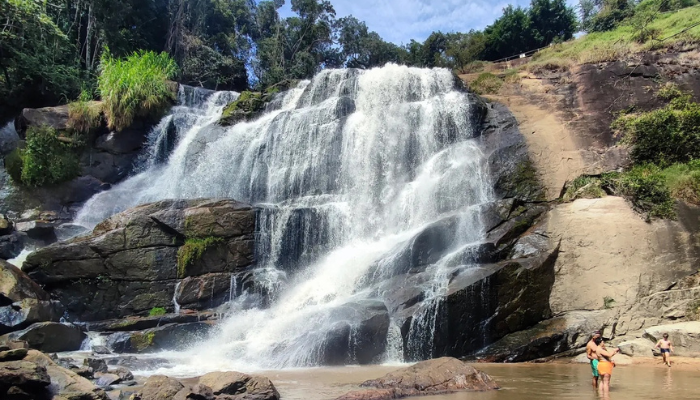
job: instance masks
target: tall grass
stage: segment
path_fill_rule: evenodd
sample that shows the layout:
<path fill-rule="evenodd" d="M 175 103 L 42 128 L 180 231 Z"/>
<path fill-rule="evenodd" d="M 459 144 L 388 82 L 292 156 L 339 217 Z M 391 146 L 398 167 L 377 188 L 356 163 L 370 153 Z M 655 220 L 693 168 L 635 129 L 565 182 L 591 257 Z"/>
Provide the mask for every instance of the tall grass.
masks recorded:
<path fill-rule="evenodd" d="M 95 128 L 99 127 L 101 121 L 102 107 L 101 103 L 93 101 L 93 97 L 89 90 L 83 90 L 79 98 L 75 101 L 68 104 L 69 112 L 68 126 L 73 130 L 79 133 L 86 133 Z"/>
<path fill-rule="evenodd" d="M 144 117 L 161 115 L 168 107 L 175 98 L 175 94 L 170 87 L 167 81 L 175 76 L 177 72 L 177 66 L 173 59 L 165 53 L 156 53 L 151 51 L 135 53 L 125 59 L 114 59 L 109 52 L 105 51 L 101 59 L 100 74 L 98 81 L 98 89 L 104 104 L 104 112 L 110 129 L 122 130 L 130 125 L 136 117 Z"/>

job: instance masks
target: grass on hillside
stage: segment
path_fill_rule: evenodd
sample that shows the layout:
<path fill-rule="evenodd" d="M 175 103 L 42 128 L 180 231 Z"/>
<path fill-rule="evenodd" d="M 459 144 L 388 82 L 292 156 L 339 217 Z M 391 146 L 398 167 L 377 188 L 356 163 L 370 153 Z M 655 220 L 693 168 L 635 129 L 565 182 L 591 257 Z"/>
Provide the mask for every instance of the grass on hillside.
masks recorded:
<path fill-rule="evenodd" d="M 102 56 L 98 85 L 100 96 L 104 103 L 104 112 L 110 129 L 122 130 L 130 125 L 136 117 L 157 116 L 165 112 L 174 99 L 175 94 L 167 81 L 177 74 L 177 65 L 173 59 L 165 53 L 156 53 L 151 51 L 135 53 L 125 59 L 115 59 L 106 51 Z"/>
<path fill-rule="evenodd" d="M 646 30 L 654 34 L 642 43 L 638 43 L 639 29 L 634 27 L 632 21 L 627 21 L 611 31 L 590 33 L 580 38 L 567 42 L 555 45 L 534 55 L 528 68 L 537 68 L 537 65 L 565 65 L 573 63 L 592 63 L 619 60 L 631 54 L 643 51 L 678 46 L 700 45 L 700 26 L 696 26 L 682 34 L 666 40 L 661 40 L 676 34 L 693 25 L 700 22 L 700 4 L 671 13 L 660 14 L 650 23 L 646 26 Z"/>

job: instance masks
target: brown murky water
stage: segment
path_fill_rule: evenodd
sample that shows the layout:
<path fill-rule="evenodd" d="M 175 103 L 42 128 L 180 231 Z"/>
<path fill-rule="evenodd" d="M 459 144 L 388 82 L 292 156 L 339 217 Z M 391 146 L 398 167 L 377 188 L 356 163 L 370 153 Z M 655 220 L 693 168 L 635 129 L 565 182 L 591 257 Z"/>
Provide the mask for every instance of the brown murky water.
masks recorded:
<path fill-rule="evenodd" d="M 501 386 L 502 390 L 482 393 L 457 393 L 452 395 L 420 397 L 425 400 L 535 400 L 550 399 L 573 400 L 629 400 L 648 399 L 695 400 L 700 399 L 700 374 L 695 371 L 658 368 L 646 366 L 620 366 L 614 370 L 611 392 L 607 398 L 595 392 L 590 386 L 590 368 L 585 364 L 526 364 L 506 365 L 480 364 L 476 367 L 490 374 Z M 344 367 L 273 371 L 262 373 L 272 380 L 285 400 L 322 400 L 333 399 L 349 391 L 358 389 L 358 384 L 365 380 L 379 377 L 400 367 L 392 366 L 372 366 L 370 367 Z"/>

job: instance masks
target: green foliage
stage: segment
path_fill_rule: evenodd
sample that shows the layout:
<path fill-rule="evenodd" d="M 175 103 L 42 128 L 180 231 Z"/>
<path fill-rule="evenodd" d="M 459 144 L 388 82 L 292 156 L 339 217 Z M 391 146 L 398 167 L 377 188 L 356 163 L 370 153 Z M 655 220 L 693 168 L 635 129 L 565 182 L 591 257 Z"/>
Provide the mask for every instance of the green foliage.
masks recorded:
<path fill-rule="evenodd" d="M 484 72 L 477 77 L 474 81 L 469 84 L 469 88 L 476 93 L 481 95 L 488 94 L 495 94 L 499 91 L 503 84 L 503 80 L 497 76 L 493 74 L 488 72 Z"/>
<path fill-rule="evenodd" d="M 624 173 L 607 173 L 602 176 L 603 186 L 613 193 L 628 198 L 636 210 L 641 213 L 646 215 L 648 220 L 655 218 L 667 218 L 671 219 L 675 218 L 675 205 L 670 191 L 666 183 L 665 177 L 659 167 L 652 164 L 634 166 L 631 170 Z"/>
<path fill-rule="evenodd" d="M 22 170 L 24 161 L 23 158 L 23 149 L 17 148 L 4 157 L 4 162 L 5 170 L 15 183 L 22 183 Z"/>
<path fill-rule="evenodd" d="M 662 173 L 665 179 L 667 185 L 673 197 L 691 204 L 700 205 L 700 160 L 695 160 L 684 164 L 675 164 L 663 170 Z"/>
<path fill-rule="evenodd" d="M 178 278 L 184 278 L 186 275 L 186 271 L 188 267 L 201 258 L 206 250 L 219 244 L 223 243 L 223 239 L 219 237 L 208 237 L 204 238 L 187 238 L 182 246 L 178 250 L 177 256 Z"/>
<path fill-rule="evenodd" d="M 700 158 L 700 104 L 690 101 L 691 97 L 683 94 L 674 88 L 666 86 L 659 95 L 673 99 L 667 107 L 649 112 L 636 115 L 624 115 L 620 117 L 613 123 L 613 127 L 623 135 L 624 141 L 632 146 L 631 157 L 635 163 L 646 163 L 651 162 L 663 167 Z"/>
<path fill-rule="evenodd" d="M 615 300 L 611 297 L 607 296 L 603 298 L 604 306 L 605 309 L 612 309 L 615 305 Z"/>
<path fill-rule="evenodd" d="M 72 179 L 80 174 L 80 166 L 77 151 L 80 147 L 80 143 L 75 139 L 62 137 L 53 129 L 47 126 L 32 126 L 26 132 L 26 146 L 21 152 L 22 165 L 21 172 L 21 183 L 30 186 L 41 186 L 59 183 Z M 11 172 L 16 176 L 16 171 Z"/>
<path fill-rule="evenodd" d="M 219 124 L 223 126 L 228 126 L 233 125 L 243 120 L 247 120 L 258 116 L 264 109 L 266 103 L 277 90 L 273 90 L 273 93 L 266 93 L 245 91 L 241 93 L 237 99 L 226 106 L 223 111 L 220 119 Z"/>
<path fill-rule="evenodd" d="M 166 314 L 166 309 L 162 307 L 153 307 L 149 312 L 149 316 L 153 317 L 154 316 L 161 316 Z"/>
<path fill-rule="evenodd" d="M 602 187 L 602 182 L 600 178 L 583 175 L 573 180 L 570 184 L 567 185 L 566 190 L 562 198 L 562 200 L 566 202 L 573 201 L 580 198 L 584 198 L 588 199 L 604 197 L 606 194 Z"/>
<path fill-rule="evenodd" d="M 131 335 L 131 340 L 137 352 L 142 352 L 152 346 L 155 336 L 155 332 L 145 332 L 147 333 L 140 332 L 136 332 Z"/>
<path fill-rule="evenodd" d="M 173 89 L 167 81 L 177 74 L 177 66 L 171 57 L 164 53 L 148 52 L 135 53 L 125 59 L 115 59 L 107 52 L 103 53 L 98 81 L 100 94 L 104 104 L 104 112 L 110 129 L 122 130 L 130 125 L 136 117 L 160 116 L 171 104 L 175 97 Z"/>

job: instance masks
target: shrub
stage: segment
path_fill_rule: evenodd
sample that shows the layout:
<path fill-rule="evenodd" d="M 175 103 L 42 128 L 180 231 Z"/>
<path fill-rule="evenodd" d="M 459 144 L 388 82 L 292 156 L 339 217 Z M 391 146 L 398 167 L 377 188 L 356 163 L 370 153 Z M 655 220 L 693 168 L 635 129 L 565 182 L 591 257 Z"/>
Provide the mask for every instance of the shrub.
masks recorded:
<path fill-rule="evenodd" d="M 575 200 L 579 198 L 600 198 L 605 196 L 606 194 L 602 187 L 602 182 L 600 178 L 583 175 L 573 180 L 567 187 L 562 200 L 567 202 Z"/>
<path fill-rule="evenodd" d="M 7 155 L 6 155 L 4 160 L 5 168 L 8 174 L 13 180 L 15 182 L 21 184 L 22 182 L 21 178 L 22 174 L 23 162 L 23 149 L 17 148 Z"/>
<path fill-rule="evenodd" d="M 613 128 L 623 135 L 623 140 L 632 146 L 631 156 L 635 163 L 655 163 L 663 167 L 678 163 L 686 162 L 696 158 L 700 158 L 700 104 L 689 101 L 689 96 L 683 95 L 674 99 L 667 107 L 649 112 L 636 115 L 626 115 L 619 118 L 613 123 Z M 669 95 L 674 89 L 666 89 L 663 95 Z"/>
<path fill-rule="evenodd" d="M 178 250 L 177 256 L 178 276 L 180 278 L 184 278 L 186 273 L 186 269 L 194 262 L 200 259 L 201 257 L 207 249 L 223 242 L 223 239 L 219 237 L 207 237 L 205 238 L 188 238 L 182 246 Z"/>
<path fill-rule="evenodd" d="M 675 204 L 672 197 L 664 176 L 661 170 L 658 166 L 651 164 L 634 166 L 630 171 L 623 173 L 616 172 L 604 174 L 602 184 L 611 192 L 625 197 L 629 199 L 635 209 L 639 212 L 646 215 L 647 220 L 655 218 L 667 218 L 671 219 L 675 218 Z"/>
<path fill-rule="evenodd" d="M 166 314 L 166 312 L 165 308 L 161 307 L 153 307 L 149 312 L 149 316 L 161 316 Z"/>
<path fill-rule="evenodd" d="M 672 196 L 677 199 L 693 204 L 700 205 L 700 160 L 695 160 L 685 164 L 675 164 L 667 168 L 662 171 Z"/>
<path fill-rule="evenodd" d="M 562 59 L 555 58 L 542 61 L 534 61 L 527 64 L 527 68 L 528 72 L 535 74 L 540 74 L 544 72 L 551 71 L 559 71 L 563 72 L 568 71 L 571 67 L 573 61 L 566 59 Z"/>
<path fill-rule="evenodd" d="M 69 111 L 68 126 L 75 131 L 82 133 L 86 133 L 95 128 L 99 127 L 101 121 L 102 107 L 101 103 L 94 102 L 90 92 L 83 90 L 78 100 L 68 104 Z"/>
<path fill-rule="evenodd" d="M 489 94 L 497 94 L 503 84 L 503 80 L 497 76 L 488 72 L 486 72 L 479 75 L 476 80 L 469 84 L 470 89 L 476 93 L 480 95 Z"/>
<path fill-rule="evenodd" d="M 165 112 L 175 98 L 175 94 L 168 82 L 177 73 L 177 65 L 170 56 L 165 53 L 158 54 L 152 51 L 135 53 L 123 60 L 113 58 L 107 50 L 102 56 L 98 81 L 99 92 L 104 104 L 104 111 L 110 129 L 122 130 L 130 125 L 136 117 L 158 116 Z"/>
<path fill-rule="evenodd" d="M 46 126 L 32 126 L 26 132 L 26 145 L 21 154 L 22 163 L 21 178 L 22 183 L 29 186 L 40 186 L 62 182 L 72 179 L 80 174 L 80 166 L 77 151 L 80 146 L 80 142 L 61 137 L 53 128 Z"/>

